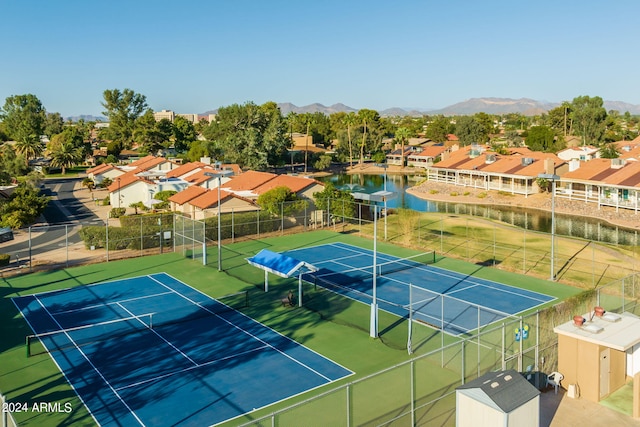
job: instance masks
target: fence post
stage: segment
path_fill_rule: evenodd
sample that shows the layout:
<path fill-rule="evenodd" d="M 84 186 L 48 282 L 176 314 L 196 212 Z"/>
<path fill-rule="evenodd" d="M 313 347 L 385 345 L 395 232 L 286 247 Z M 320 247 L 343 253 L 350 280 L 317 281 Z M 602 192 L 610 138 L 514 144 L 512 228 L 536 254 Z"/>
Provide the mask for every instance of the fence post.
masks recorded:
<path fill-rule="evenodd" d="M 443 237 L 444 219 L 444 215 L 441 215 L 441 219 L 440 236 L 440 249 L 441 255 L 444 255 L 443 246 Z"/>
<path fill-rule="evenodd" d="M 501 366 L 502 370 L 506 370 L 506 359 L 505 355 L 506 351 L 505 345 L 506 346 L 505 338 L 506 338 L 505 332 L 506 330 L 506 326 L 504 322 L 502 323 L 501 338 Z"/>
<path fill-rule="evenodd" d="M 464 385 L 465 383 L 465 344 L 466 340 L 462 340 L 461 343 L 461 384 Z"/>
<path fill-rule="evenodd" d="M 330 226 L 330 198 L 328 198 L 327 201 L 327 228 L 331 227 Z"/>
<path fill-rule="evenodd" d="M 65 239 L 66 259 L 66 267 L 69 267 L 69 249 L 68 234 L 69 236 L 68 230 L 68 226 L 69 225 L 65 224 Z"/>
<path fill-rule="evenodd" d="M 416 424 L 415 409 L 416 411 L 415 404 L 415 399 L 416 401 L 415 394 L 416 385 L 415 376 L 415 362 L 413 359 L 410 363 L 410 383 L 411 391 L 410 389 L 411 399 L 411 426 L 415 426 Z"/>
<path fill-rule="evenodd" d="M 284 201 L 282 201 L 281 204 L 280 214 L 281 218 L 281 237 L 284 233 Z"/>
<path fill-rule="evenodd" d="M 259 239 L 260 233 L 260 212 L 258 209 L 257 214 L 257 236 Z"/>
<path fill-rule="evenodd" d="M 351 426 L 352 417 L 351 404 L 351 385 L 347 383 L 346 390 L 346 423 L 347 427 Z"/>
<path fill-rule="evenodd" d="M 108 215 L 105 223 L 106 231 L 105 240 L 107 241 L 105 242 L 106 254 L 106 260 L 108 263 L 109 259 L 109 217 Z"/>
<path fill-rule="evenodd" d="M 31 272 L 32 266 L 32 241 L 31 232 L 32 228 L 30 225 L 28 229 L 29 237 L 28 239 L 29 243 L 28 250 L 29 264 L 29 268 Z"/>

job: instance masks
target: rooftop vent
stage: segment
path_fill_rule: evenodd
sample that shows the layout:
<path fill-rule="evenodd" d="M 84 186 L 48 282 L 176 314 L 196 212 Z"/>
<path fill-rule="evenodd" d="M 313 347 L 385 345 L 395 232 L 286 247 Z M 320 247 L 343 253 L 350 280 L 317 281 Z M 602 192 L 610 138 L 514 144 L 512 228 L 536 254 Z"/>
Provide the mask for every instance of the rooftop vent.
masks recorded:
<path fill-rule="evenodd" d="M 496 155 L 494 154 L 486 154 L 485 159 L 485 163 L 488 164 L 494 163 L 496 160 Z"/>
<path fill-rule="evenodd" d="M 594 324 L 588 324 L 590 325 L 583 326 L 582 329 L 588 332 L 595 334 L 597 334 L 603 331 L 605 329 L 602 327 L 598 326 Z"/>
<path fill-rule="evenodd" d="M 613 313 L 607 313 L 609 312 L 605 313 L 601 316 L 601 319 L 610 322 L 617 322 L 621 320 L 621 316 L 618 315 Z"/>
<path fill-rule="evenodd" d="M 615 159 L 611 159 L 611 168 L 614 169 L 618 169 L 622 168 L 625 164 L 625 159 L 619 158 L 613 158 Z"/>
<path fill-rule="evenodd" d="M 521 159 L 521 163 L 523 166 L 527 166 L 532 164 L 534 161 L 534 159 L 533 158 L 525 157 Z"/>

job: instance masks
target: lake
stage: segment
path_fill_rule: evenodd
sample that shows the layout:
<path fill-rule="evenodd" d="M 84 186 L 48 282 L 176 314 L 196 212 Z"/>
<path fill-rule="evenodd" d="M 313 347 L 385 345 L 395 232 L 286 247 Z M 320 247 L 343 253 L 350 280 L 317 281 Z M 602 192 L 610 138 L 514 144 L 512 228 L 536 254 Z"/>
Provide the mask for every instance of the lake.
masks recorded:
<path fill-rule="evenodd" d="M 429 212 L 439 212 L 452 214 L 477 216 L 496 220 L 529 230 L 551 233 L 551 213 L 539 210 L 497 205 L 484 205 L 428 201 L 406 193 L 406 189 L 411 187 L 422 181 L 424 177 L 419 176 L 387 175 L 386 184 L 386 189 L 398 194 L 397 198 L 387 202 L 387 208 L 406 208 L 418 211 Z M 626 245 L 638 245 L 638 231 L 616 226 L 596 218 L 588 218 L 555 213 L 556 234 L 583 238 L 596 241 Z M 385 175 L 345 174 L 337 174 L 317 179 L 320 181 L 331 182 L 338 188 L 355 192 L 363 192 L 370 193 L 385 189 Z"/>

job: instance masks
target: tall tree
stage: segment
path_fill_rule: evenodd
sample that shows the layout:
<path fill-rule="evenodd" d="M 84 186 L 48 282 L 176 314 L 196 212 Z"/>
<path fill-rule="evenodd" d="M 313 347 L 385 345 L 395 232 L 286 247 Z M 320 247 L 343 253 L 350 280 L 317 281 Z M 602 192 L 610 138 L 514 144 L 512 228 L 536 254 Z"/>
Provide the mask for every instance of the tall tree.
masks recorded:
<path fill-rule="evenodd" d="M 534 126 L 529 129 L 526 138 L 526 146 L 533 151 L 556 152 L 560 149 L 564 148 L 564 138 L 557 138 L 556 132 L 551 128 L 547 126 Z"/>
<path fill-rule="evenodd" d="M 357 115 L 360 120 L 362 124 L 363 128 L 362 140 L 360 146 L 360 156 L 359 163 L 361 166 L 363 165 L 365 148 L 367 145 L 367 131 L 373 126 L 374 122 L 379 121 L 379 115 L 377 111 L 368 109 L 360 109 Z"/>
<path fill-rule="evenodd" d="M 348 141 L 349 153 L 349 162 L 351 168 L 353 165 L 353 152 L 352 131 L 353 127 L 358 123 L 358 118 L 355 113 L 351 112 L 344 116 L 343 122 L 346 127 Z"/>
<path fill-rule="evenodd" d="M 443 143 L 448 140 L 448 135 L 454 132 L 455 126 L 451 123 L 451 119 L 447 117 L 443 116 L 436 116 L 432 122 L 428 124 L 425 134 L 426 136 L 436 142 Z"/>
<path fill-rule="evenodd" d="M 249 169 L 262 170 L 268 166 L 284 162 L 284 155 L 291 144 L 287 129 L 287 125 L 275 103 L 269 102 L 261 106 L 251 103 L 247 103 L 243 105 L 234 104 L 226 107 L 221 107 L 218 111 L 217 119 L 204 129 L 203 134 L 206 138 L 215 142 L 215 151 L 223 158 L 218 159 L 231 163 L 237 163 L 241 166 Z"/>
<path fill-rule="evenodd" d="M 27 166 L 29 159 L 38 157 L 43 153 L 45 146 L 40 137 L 43 135 L 46 116 L 46 112 L 39 99 L 35 95 L 29 94 L 24 95 L 16 95 L 8 97 L 0 113 L 0 118 L 3 122 L 6 130 L 9 136 L 16 141 L 15 150 L 24 156 Z"/>
<path fill-rule="evenodd" d="M 171 135 L 172 125 L 170 121 L 166 119 L 162 119 L 160 122 L 156 122 L 152 111 L 148 109 L 145 113 L 136 119 L 132 137 L 133 136 L 135 142 L 141 146 L 143 151 L 154 155 L 168 142 Z M 169 132 L 163 132 L 159 127 L 161 121 L 165 121 L 169 128 Z"/>
<path fill-rule="evenodd" d="M 102 133 L 102 137 L 112 141 L 110 145 L 111 154 L 118 155 L 122 149 L 130 148 L 136 119 L 147 109 L 146 97 L 144 95 L 135 93 L 132 89 L 125 89 L 121 91 L 118 89 L 106 89 L 103 94 L 104 102 L 100 103 L 106 110 L 102 112 L 109 119 L 109 127 L 105 128 Z"/>
<path fill-rule="evenodd" d="M 487 141 L 487 136 L 485 128 L 472 117 L 470 116 L 463 116 L 458 118 L 456 122 L 455 133 L 463 147 L 474 143 L 481 143 Z"/>
<path fill-rule="evenodd" d="M 601 97 L 580 96 L 573 99 L 571 106 L 571 116 L 575 129 L 575 133 L 583 138 L 583 144 L 590 144 L 599 145 L 605 130 L 605 123 L 607 116 L 607 112 L 603 105 L 603 101 Z"/>
<path fill-rule="evenodd" d="M 174 140 L 174 147 L 177 152 L 183 152 L 188 150 L 191 143 L 197 139 L 196 128 L 192 122 L 181 116 L 175 117 L 172 129 Z"/>
<path fill-rule="evenodd" d="M 397 129 L 395 135 L 395 139 L 401 143 L 401 168 L 404 168 L 405 158 L 404 160 L 405 145 L 408 141 L 411 136 L 411 131 L 405 127 L 401 127 Z"/>
<path fill-rule="evenodd" d="M 63 176 L 66 172 L 66 169 L 81 163 L 88 153 L 88 148 L 83 139 L 82 131 L 74 126 L 68 126 L 60 133 L 53 136 L 48 146 L 49 155 L 51 156 L 51 162 L 52 166 L 61 168 Z"/>
<path fill-rule="evenodd" d="M 29 170 L 22 157 L 17 154 L 10 145 L 5 144 L 0 146 L 0 185 L 7 185 L 17 181 L 17 177 L 26 175 Z"/>
<path fill-rule="evenodd" d="M 60 114 L 61 113 L 56 112 L 56 113 L 46 113 L 45 125 L 44 129 L 43 134 L 48 136 L 50 139 L 54 135 L 61 133 L 63 129 L 64 124 L 64 120 Z"/>

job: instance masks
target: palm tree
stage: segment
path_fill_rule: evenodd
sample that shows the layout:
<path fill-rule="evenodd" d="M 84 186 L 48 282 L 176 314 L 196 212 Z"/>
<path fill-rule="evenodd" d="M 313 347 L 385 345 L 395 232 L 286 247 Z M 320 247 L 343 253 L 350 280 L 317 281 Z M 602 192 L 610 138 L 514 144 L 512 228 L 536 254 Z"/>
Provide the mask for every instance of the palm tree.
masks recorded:
<path fill-rule="evenodd" d="M 56 146 L 51 153 L 51 165 L 55 167 L 61 167 L 63 176 L 66 172 L 66 168 L 74 166 L 82 161 L 83 156 L 81 148 L 76 147 L 71 143 L 65 142 Z"/>
<path fill-rule="evenodd" d="M 85 178 L 84 178 L 82 182 L 82 186 L 88 188 L 92 194 L 93 189 L 95 188 L 95 184 L 93 180 L 91 178 L 87 177 Z"/>
<path fill-rule="evenodd" d="M 362 142 L 360 148 L 360 156 L 359 163 L 362 168 L 364 157 L 364 151 L 366 144 L 367 129 L 375 119 L 377 112 L 373 110 L 362 109 L 358 111 L 358 118 L 362 121 L 363 125 L 363 135 Z"/>
<path fill-rule="evenodd" d="M 350 167 L 354 166 L 353 165 L 353 148 L 351 134 L 351 127 L 357 123 L 358 119 L 355 113 L 351 112 L 344 116 L 343 122 L 347 128 L 347 132 L 349 149 L 349 153 Z"/>
<path fill-rule="evenodd" d="M 404 168 L 404 160 L 405 144 L 408 140 L 411 135 L 411 133 L 409 129 L 405 127 L 401 127 L 396 130 L 395 136 L 397 141 L 401 142 L 401 168 Z"/>
<path fill-rule="evenodd" d="M 37 135 L 25 135 L 20 138 L 16 143 L 14 147 L 17 152 L 25 157 L 27 167 L 30 159 L 34 159 L 40 156 L 44 152 L 45 146 L 44 144 Z"/>

